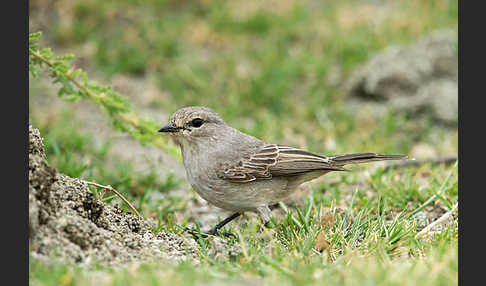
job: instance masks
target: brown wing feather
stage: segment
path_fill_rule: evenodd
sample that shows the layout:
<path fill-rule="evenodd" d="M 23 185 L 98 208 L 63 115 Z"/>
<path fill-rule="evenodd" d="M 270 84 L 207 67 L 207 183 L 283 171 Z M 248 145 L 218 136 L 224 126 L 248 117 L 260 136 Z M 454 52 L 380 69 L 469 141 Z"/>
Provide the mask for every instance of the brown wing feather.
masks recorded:
<path fill-rule="evenodd" d="M 273 144 L 268 144 L 254 154 L 248 159 L 244 159 L 240 160 L 237 164 L 226 169 L 221 173 L 219 175 L 220 178 L 228 180 L 234 182 L 244 183 L 253 181 L 257 179 L 271 179 L 272 175 L 269 171 L 269 167 L 277 163 L 278 151 L 277 145 Z"/>
<path fill-rule="evenodd" d="M 398 160 L 407 159 L 407 156 L 397 155 L 386 155 L 371 153 L 348 154 L 328 157 L 314 154 L 303 150 L 291 147 L 273 144 L 268 144 L 248 158 L 240 160 L 237 164 L 222 171 L 219 177 L 230 181 L 242 183 L 254 181 L 260 179 L 269 179 L 280 176 L 294 176 L 309 172 L 321 170 L 336 171 L 348 171 L 341 166 L 349 164 L 356 164 L 374 161 L 393 160 Z"/>
<path fill-rule="evenodd" d="M 235 182 L 244 183 L 254 181 L 258 179 L 270 179 L 279 176 L 291 176 L 318 170 L 325 170 L 344 171 L 344 168 L 337 166 L 333 166 L 331 162 L 327 157 L 316 155 L 306 151 L 290 147 L 273 144 L 268 144 L 254 154 L 248 159 L 244 159 L 240 161 L 235 165 L 226 169 L 220 174 L 220 178 Z"/>
<path fill-rule="evenodd" d="M 347 171 L 344 168 L 334 165 L 334 162 L 327 157 L 315 154 L 299 149 L 291 147 L 278 145 L 279 153 L 277 164 L 270 167 L 271 174 L 275 176 L 290 176 L 318 170 L 341 171 Z"/>

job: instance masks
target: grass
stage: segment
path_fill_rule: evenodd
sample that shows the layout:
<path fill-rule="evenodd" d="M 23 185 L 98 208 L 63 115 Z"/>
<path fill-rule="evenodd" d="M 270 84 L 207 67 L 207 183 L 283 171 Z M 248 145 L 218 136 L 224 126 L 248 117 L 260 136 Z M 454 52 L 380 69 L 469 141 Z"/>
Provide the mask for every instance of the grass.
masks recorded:
<path fill-rule="evenodd" d="M 41 1 L 31 2 L 31 31 L 42 30 L 47 46 L 73 53 L 88 70 L 95 70 L 101 81 L 108 83 L 119 74 L 145 78 L 156 83 L 158 91 L 139 104 L 169 114 L 184 105 L 206 105 L 218 111 L 230 125 L 265 140 L 307 149 L 315 153 L 328 154 L 370 152 L 412 154 L 418 144 L 429 146 L 437 156 L 457 154 L 457 128 L 443 128 L 426 114 L 419 116 L 391 113 L 379 115 L 364 109 L 353 111 L 348 108 L 341 90 L 348 76 L 373 55 L 391 45 L 411 43 L 432 32 L 442 29 L 457 31 L 457 1 L 395 1 L 376 4 L 366 1 L 279 1 L 278 6 L 268 1 L 191 1 L 151 0 L 96 1 L 57 1 L 48 14 L 42 14 Z M 201 238 L 199 242 L 206 259 L 202 258 L 199 265 L 187 263 L 148 262 L 118 267 L 96 265 L 89 269 L 59 261 L 30 259 L 30 285 L 175 285 L 212 284 L 245 281 L 249 284 L 280 285 L 332 284 L 347 285 L 456 285 L 458 270 L 458 238 L 457 219 L 429 238 L 415 238 L 416 233 L 429 221 L 420 221 L 419 214 L 449 211 L 458 199 L 458 167 L 426 164 L 416 167 L 386 170 L 373 164 L 353 167 L 353 172 L 329 174 L 311 183 L 294 206 L 281 205 L 273 227 L 262 234 L 256 234 L 259 222 L 248 215 L 228 225 L 225 230 L 238 234 L 242 253 L 229 259 L 212 259 L 205 251 L 210 240 Z M 160 178 L 153 168 L 147 172 L 136 172 L 132 162 L 109 157 L 113 139 L 93 140 L 97 134 L 81 131 L 81 122 L 75 122 L 73 109 L 39 111 L 33 102 L 44 96 L 34 82 L 31 86 L 30 122 L 39 129 L 44 140 L 49 163 L 63 173 L 113 187 L 129 199 L 143 215 L 158 221 L 154 231 L 177 232 L 187 224 L 187 193 L 175 192 L 184 186 L 179 176 L 170 175 Z M 108 204 L 121 204 L 120 199 L 106 195 Z"/>
<path fill-rule="evenodd" d="M 400 200 L 396 194 L 385 193 L 377 197 L 365 198 L 358 189 L 353 192 L 346 209 L 341 209 L 334 206 L 341 201 L 327 198 L 319 193 L 313 192 L 306 198 L 304 206 L 288 212 L 284 219 L 275 227 L 260 234 L 255 233 L 256 222 L 247 222 L 242 225 L 232 225 L 226 229 L 238 233 L 242 253 L 232 259 L 201 259 L 201 265 L 196 266 L 189 263 L 167 264 L 160 262 L 151 262 L 115 268 L 99 266 L 95 272 L 57 262 L 42 263 L 34 260 L 30 263 L 31 285 L 47 285 L 47 281 L 55 281 L 61 285 L 92 285 L 94 273 L 103 277 L 105 285 L 157 285 L 163 280 L 165 284 L 192 285 L 196 282 L 200 283 L 221 281 L 260 281 L 267 285 L 304 285 L 325 283 L 343 285 L 421 285 L 427 280 L 427 285 L 457 285 L 457 246 L 458 232 L 457 225 L 451 224 L 428 240 L 413 238 L 417 232 L 417 221 L 406 214 L 422 205 L 420 201 L 410 205 L 410 211 L 397 212 L 394 206 Z M 449 194 L 453 200 L 457 200 L 457 166 L 448 169 L 451 176 L 442 179 L 441 186 L 435 186 L 427 190 L 431 196 L 440 189 L 444 189 L 444 194 Z M 208 243 L 207 238 L 200 238 L 203 254 Z M 373 180 L 387 180 L 390 176 L 383 173 Z M 396 191 L 400 194 L 407 190 L 399 184 Z M 326 207 L 324 202 L 330 202 L 332 206 Z M 406 177 L 398 181 L 408 181 Z"/>
<path fill-rule="evenodd" d="M 96 271 L 97 278 L 76 266 L 68 266 L 61 264 L 48 265 L 37 262 L 31 263 L 31 268 L 35 269 L 31 274 L 34 278 L 31 285 L 41 285 L 45 281 L 51 281 L 57 285 L 93 285 L 100 282 L 106 285 L 193 285 L 215 283 L 225 284 L 233 282 L 237 283 L 244 279 L 248 284 L 252 285 L 259 281 L 267 285 L 306 285 L 313 284 L 320 285 L 324 284 L 335 285 L 423 285 L 424 281 L 429 285 L 452 285 L 457 284 L 457 275 L 452 274 L 457 270 L 457 248 L 437 246 L 422 259 L 411 260 L 400 258 L 389 260 L 384 259 L 377 255 L 371 255 L 363 256 L 358 253 L 350 252 L 342 256 L 338 261 L 331 263 L 323 256 L 314 256 L 306 261 L 300 258 L 290 258 L 286 255 L 278 253 L 272 258 L 264 254 L 259 255 L 258 261 L 239 261 L 244 267 L 236 267 L 228 263 L 195 266 L 185 262 L 175 266 L 162 263 L 144 263 L 131 268 L 124 267 L 113 270 L 101 268 Z M 43 282 L 39 282 L 39 278 L 43 278 Z"/>

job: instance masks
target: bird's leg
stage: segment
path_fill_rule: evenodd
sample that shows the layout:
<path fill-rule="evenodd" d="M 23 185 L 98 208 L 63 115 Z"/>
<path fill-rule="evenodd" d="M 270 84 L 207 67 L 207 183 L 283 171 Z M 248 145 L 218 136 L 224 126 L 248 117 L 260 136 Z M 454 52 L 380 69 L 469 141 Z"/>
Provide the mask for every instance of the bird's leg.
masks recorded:
<path fill-rule="evenodd" d="M 216 235 L 219 229 L 221 228 L 234 219 L 241 215 L 241 213 L 235 213 L 225 219 L 209 230 L 209 231 L 205 233 L 211 235 Z M 225 236 L 234 236 L 233 234 L 229 233 L 224 233 Z"/>
<path fill-rule="evenodd" d="M 271 211 L 267 205 L 262 205 L 264 206 L 257 207 L 258 214 L 262 222 L 258 230 L 258 232 L 262 232 L 264 227 L 268 226 L 268 224 L 273 216 L 272 212 Z"/>

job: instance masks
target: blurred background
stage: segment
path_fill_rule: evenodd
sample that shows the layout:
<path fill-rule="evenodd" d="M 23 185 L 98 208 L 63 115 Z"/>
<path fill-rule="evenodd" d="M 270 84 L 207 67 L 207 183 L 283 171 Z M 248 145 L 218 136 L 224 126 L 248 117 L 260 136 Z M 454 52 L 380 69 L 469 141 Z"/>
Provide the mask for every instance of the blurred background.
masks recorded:
<path fill-rule="evenodd" d="M 128 0 L 108 1 L 82 0 L 61 1 L 51 0 L 30 0 L 29 32 L 41 31 L 40 47 L 51 47 L 56 56 L 71 52 L 75 57 L 73 65 L 86 71 L 90 80 L 109 85 L 129 100 L 135 112 L 163 125 L 175 110 L 186 105 L 203 105 L 214 109 L 232 126 L 267 141 L 289 145 L 326 155 L 361 152 L 398 153 L 421 159 L 457 156 L 457 81 L 457 46 L 458 2 L 449 0 L 343 1 L 290 0 L 270 1 L 247 0 L 223 1 Z M 178 222 L 197 217 L 205 224 L 202 214 L 212 208 L 195 195 L 185 181 L 185 172 L 180 162 L 150 146 L 142 146 L 127 135 L 113 130 L 108 117 L 89 101 L 66 102 L 57 96 L 57 87 L 46 75 L 30 81 L 29 107 L 30 123 L 40 130 L 46 145 L 48 159 L 60 172 L 114 186 L 132 199 L 145 216 L 157 219 L 172 217 Z M 208 220 L 215 221 L 219 214 L 210 212 Z M 184 215 L 179 211 L 190 208 L 190 214 Z"/>

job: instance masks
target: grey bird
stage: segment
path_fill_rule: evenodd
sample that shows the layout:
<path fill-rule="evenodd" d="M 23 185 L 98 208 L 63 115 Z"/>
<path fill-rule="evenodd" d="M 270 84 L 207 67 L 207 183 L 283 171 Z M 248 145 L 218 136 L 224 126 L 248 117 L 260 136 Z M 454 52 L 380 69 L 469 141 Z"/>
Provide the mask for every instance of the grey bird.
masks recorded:
<path fill-rule="evenodd" d="M 167 125 L 157 131 L 170 134 L 176 144 L 180 146 L 184 165 L 188 180 L 195 191 L 204 199 L 215 206 L 235 213 L 219 223 L 206 233 L 212 235 L 217 234 L 218 230 L 229 222 L 245 212 L 257 212 L 262 222 L 259 231 L 272 219 L 272 213 L 269 207 L 285 199 L 303 183 L 321 176 L 331 171 L 345 171 L 344 165 L 375 161 L 408 159 L 404 155 L 384 155 L 372 153 L 364 153 L 329 156 L 317 155 L 304 150 L 282 145 L 268 143 L 239 131 L 227 125 L 217 113 L 206 107 L 191 106 L 182 108 L 177 111 L 171 116 Z"/>

